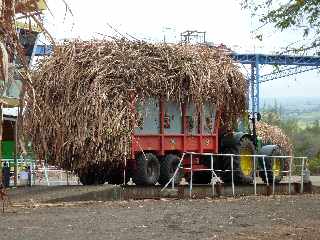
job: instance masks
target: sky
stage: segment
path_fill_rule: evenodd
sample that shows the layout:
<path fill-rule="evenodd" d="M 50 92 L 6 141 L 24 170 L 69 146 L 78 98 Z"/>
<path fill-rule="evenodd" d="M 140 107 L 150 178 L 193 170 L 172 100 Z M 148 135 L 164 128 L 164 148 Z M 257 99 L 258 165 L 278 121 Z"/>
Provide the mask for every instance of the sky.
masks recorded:
<path fill-rule="evenodd" d="M 206 40 L 218 44 L 222 43 L 239 53 L 260 53 L 271 54 L 277 51 L 282 51 L 284 47 L 300 38 L 300 35 L 293 31 L 281 33 L 269 26 L 262 28 L 264 38 L 263 43 L 255 39 L 256 32 L 254 30 L 260 26 L 256 19 L 252 19 L 249 12 L 242 10 L 238 0 L 164 0 L 160 1 L 150 0 L 92 0 L 88 1 L 80 0 L 65 0 L 68 4 L 70 12 L 66 7 L 62 0 L 47 0 L 51 13 L 47 12 L 45 16 L 45 22 L 46 26 L 56 40 L 75 38 L 87 39 L 118 35 L 129 36 L 147 41 L 158 42 L 166 40 L 168 42 L 178 42 L 180 38 L 180 33 L 186 30 L 206 31 Z M 272 81 L 261 85 L 261 97 L 312 96 L 319 96 L 320 82 L 320 74 L 316 71 L 305 73 Z M 272 67 L 262 67 L 262 74 L 271 71 Z"/>

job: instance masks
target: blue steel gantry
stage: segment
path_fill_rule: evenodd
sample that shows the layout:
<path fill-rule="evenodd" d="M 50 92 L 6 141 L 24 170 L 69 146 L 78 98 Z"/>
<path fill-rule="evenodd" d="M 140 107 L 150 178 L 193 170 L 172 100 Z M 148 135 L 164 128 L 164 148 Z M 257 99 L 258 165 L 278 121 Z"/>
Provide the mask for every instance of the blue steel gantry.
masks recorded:
<path fill-rule="evenodd" d="M 279 78 L 292 75 L 299 73 L 308 71 L 320 68 L 320 57 L 310 56 L 302 56 L 280 55 L 251 54 L 242 54 L 232 53 L 231 55 L 234 60 L 238 62 L 243 64 L 247 64 L 251 65 L 250 89 L 251 93 L 251 110 L 253 115 L 260 112 L 260 83 L 270 81 Z M 264 75 L 260 75 L 260 65 L 284 65 L 288 66 L 290 65 L 294 65 L 294 67 L 289 67 L 281 70 L 274 73 Z"/>
<path fill-rule="evenodd" d="M 292 75 L 299 73 L 308 71 L 320 68 L 320 57 L 312 56 L 303 56 L 281 55 L 250 54 L 243 54 L 231 53 L 231 57 L 236 61 L 242 64 L 246 64 L 251 65 L 250 87 L 251 101 L 251 110 L 253 115 L 260 112 L 260 83 L 270 81 L 279 78 Z M 262 75 L 260 75 L 260 65 L 281 65 L 292 66 L 273 73 Z M 52 52 L 52 46 L 48 45 L 38 45 L 35 50 L 34 56 L 41 56 L 50 55 Z"/>

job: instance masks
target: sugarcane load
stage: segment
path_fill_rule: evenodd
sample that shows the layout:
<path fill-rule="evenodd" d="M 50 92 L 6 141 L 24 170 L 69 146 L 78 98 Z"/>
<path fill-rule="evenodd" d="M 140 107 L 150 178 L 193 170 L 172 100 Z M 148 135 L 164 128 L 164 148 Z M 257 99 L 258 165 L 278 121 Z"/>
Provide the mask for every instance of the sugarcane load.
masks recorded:
<path fill-rule="evenodd" d="M 38 64 L 32 77 L 34 90 L 29 89 L 26 101 L 24 120 L 25 137 L 30 140 L 38 158 L 78 174 L 83 184 L 102 184 L 106 182 L 119 184 L 132 178 L 137 185 L 164 184 L 169 181 L 176 169 L 183 152 L 210 153 L 230 153 L 239 154 L 234 158 L 235 181 L 239 183 L 251 183 L 253 176 L 252 157 L 240 157 L 241 154 L 254 154 L 260 150 L 268 156 L 277 153 L 282 149 L 276 145 L 261 146 L 259 150 L 251 133 L 244 131 L 236 131 L 235 127 L 246 111 L 247 107 L 247 82 L 234 61 L 223 50 L 201 45 L 155 44 L 117 39 L 110 41 L 106 40 L 84 41 L 68 41 L 55 47 L 54 53 Z M 214 168 L 224 170 L 220 178 L 230 182 L 230 161 L 225 157 L 214 157 Z M 194 183 L 210 183 L 211 173 L 194 172 Z M 206 157 L 200 155 L 193 161 L 193 167 L 199 168 L 209 167 L 210 160 Z M 186 180 L 190 179 L 190 171 L 183 170 L 176 179 L 178 183 L 183 175 Z M 273 176 L 271 161 L 268 172 L 264 179 Z M 186 158 L 183 164 L 187 167 L 191 160 Z"/>

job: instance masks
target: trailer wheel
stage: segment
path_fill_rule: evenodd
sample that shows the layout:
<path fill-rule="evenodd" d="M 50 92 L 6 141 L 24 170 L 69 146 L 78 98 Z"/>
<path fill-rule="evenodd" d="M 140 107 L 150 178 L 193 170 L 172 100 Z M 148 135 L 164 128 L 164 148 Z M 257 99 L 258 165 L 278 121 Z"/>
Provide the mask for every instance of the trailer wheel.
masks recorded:
<path fill-rule="evenodd" d="M 156 184 L 159 178 L 160 172 L 160 164 L 158 158 L 152 153 L 147 153 L 143 154 L 139 154 L 136 161 L 136 171 L 133 180 L 135 184 L 140 185 L 152 185 Z"/>
<path fill-rule="evenodd" d="M 272 158 L 266 157 L 264 158 L 265 162 L 265 164 L 267 175 L 264 170 L 263 159 L 259 157 L 259 164 L 261 169 L 260 176 L 265 184 L 266 182 L 267 184 L 267 177 L 268 179 L 268 183 L 271 185 L 273 182 L 273 176 L 275 176 L 275 183 L 279 183 L 282 179 L 284 175 L 285 163 L 285 162 L 283 158 Z M 281 156 L 282 154 L 281 150 L 277 146 L 273 145 L 267 145 L 262 148 L 260 153 L 261 155 L 276 156 Z M 271 152 L 270 148 L 272 148 Z M 269 152 L 268 150 L 269 147 Z"/>
<path fill-rule="evenodd" d="M 88 172 L 84 172 L 84 173 L 79 174 L 79 178 L 80 182 L 84 185 L 94 185 L 95 183 L 95 179 L 94 175 Z"/>
<path fill-rule="evenodd" d="M 109 170 L 107 177 L 108 184 L 113 184 L 120 185 L 124 183 L 124 174 L 123 169 L 119 168 L 115 168 L 117 169 L 113 169 Z M 127 183 L 129 182 L 129 178 L 127 174 L 126 177 L 125 183 Z"/>
<path fill-rule="evenodd" d="M 234 182 L 238 184 L 247 184 L 252 183 L 254 170 L 253 167 L 253 157 L 247 156 L 233 156 Z M 245 138 L 241 139 L 239 143 L 234 146 L 230 146 L 224 149 L 223 148 L 223 153 L 227 154 L 244 155 L 251 155 L 255 154 L 255 148 L 252 142 L 249 138 L 245 137 Z M 224 170 L 228 170 L 222 176 L 224 182 L 232 182 L 231 164 L 231 160 L 229 156 L 227 156 L 222 159 L 224 163 Z"/>
<path fill-rule="evenodd" d="M 80 182 L 84 185 L 101 185 L 105 183 L 106 182 L 106 178 L 104 170 L 102 168 L 101 170 L 99 166 L 92 165 L 85 170 L 80 171 L 78 174 Z"/>
<path fill-rule="evenodd" d="M 173 154 L 170 154 L 166 155 L 160 165 L 160 175 L 159 180 L 158 180 L 161 185 L 163 185 L 169 182 L 169 181 L 173 176 L 177 168 L 180 161 L 180 159 L 177 155 Z M 176 184 L 179 184 L 182 178 L 183 174 L 183 173 L 180 168 L 174 180 L 175 185 Z"/>

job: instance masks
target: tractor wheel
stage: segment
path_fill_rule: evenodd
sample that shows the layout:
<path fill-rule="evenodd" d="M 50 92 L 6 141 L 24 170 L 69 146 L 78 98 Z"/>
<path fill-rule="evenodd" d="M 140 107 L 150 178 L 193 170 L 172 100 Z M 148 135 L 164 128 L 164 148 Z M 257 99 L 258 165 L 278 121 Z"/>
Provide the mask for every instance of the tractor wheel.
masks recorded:
<path fill-rule="evenodd" d="M 180 160 L 180 159 L 177 155 L 171 154 L 167 154 L 169 155 L 166 155 L 160 165 L 160 175 L 159 180 L 158 180 L 161 185 L 164 185 L 170 181 L 170 180 L 173 176 L 179 164 Z M 174 180 L 175 185 L 176 184 L 179 184 L 182 178 L 183 174 L 182 170 L 180 168 Z"/>
<path fill-rule="evenodd" d="M 268 183 L 271 185 L 273 182 L 273 175 L 275 178 L 275 183 L 279 183 L 282 179 L 284 175 L 285 163 L 285 159 L 281 158 L 270 158 L 266 157 L 264 158 L 265 162 L 265 164 L 267 175 L 264 170 L 263 159 L 259 157 L 259 163 L 261 171 L 260 172 L 260 176 L 265 184 L 266 182 L 267 184 L 267 177 L 268 179 Z M 275 156 L 281 156 L 282 154 L 281 150 L 276 146 L 272 146 L 271 144 L 272 149 L 271 153 L 266 154 L 262 149 L 261 153 L 262 155 Z M 269 146 L 264 146 L 267 147 Z"/>
<path fill-rule="evenodd" d="M 158 158 L 152 153 L 146 153 L 144 154 L 139 154 L 136 160 L 136 171 L 133 180 L 136 185 L 152 185 L 156 184 L 159 178 L 160 172 L 160 164 Z"/>
<path fill-rule="evenodd" d="M 234 156 L 233 159 L 234 181 L 237 184 L 247 184 L 252 183 L 254 170 L 253 165 L 253 157 L 247 156 Z M 245 138 L 241 139 L 239 144 L 223 149 L 224 154 L 247 155 L 255 155 L 255 149 L 254 145 L 250 139 L 245 137 Z M 224 182 L 229 183 L 232 181 L 231 164 L 231 157 L 226 156 L 222 159 L 224 163 L 224 170 L 228 170 L 222 176 Z"/>

